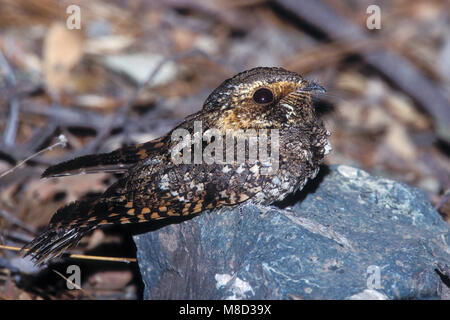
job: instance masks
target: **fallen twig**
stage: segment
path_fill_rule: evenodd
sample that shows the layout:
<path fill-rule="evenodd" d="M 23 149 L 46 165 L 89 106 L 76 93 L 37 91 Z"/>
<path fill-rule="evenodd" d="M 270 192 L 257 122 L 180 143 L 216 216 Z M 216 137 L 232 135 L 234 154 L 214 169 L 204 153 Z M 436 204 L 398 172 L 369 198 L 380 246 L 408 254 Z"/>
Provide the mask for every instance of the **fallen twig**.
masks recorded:
<path fill-rule="evenodd" d="M 13 224 L 20 227 L 25 230 L 31 233 L 34 233 L 35 231 L 33 228 L 26 224 L 16 217 L 8 212 L 2 209 L 0 209 L 0 216 L 1 216 L 12 224 Z"/>
<path fill-rule="evenodd" d="M 450 189 L 446 191 L 439 202 L 439 203 L 436 204 L 435 208 L 438 212 L 440 210 L 442 206 L 444 206 L 449 200 L 450 202 Z"/>
<path fill-rule="evenodd" d="M 15 140 L 17 132 L 19 115 L 19 105 L 17 96 L 15 93 L 10 99 L 10 107 L 8 121 L 4 133 L 3 138 L 3 142 L 7 145 L 14 145 Z M 5 75 L 7 84 L 10 88 L 14 88 L 16 84 L 16 80 L 12 69 L 3 54 L 0 49 L 0 67 Z"/>

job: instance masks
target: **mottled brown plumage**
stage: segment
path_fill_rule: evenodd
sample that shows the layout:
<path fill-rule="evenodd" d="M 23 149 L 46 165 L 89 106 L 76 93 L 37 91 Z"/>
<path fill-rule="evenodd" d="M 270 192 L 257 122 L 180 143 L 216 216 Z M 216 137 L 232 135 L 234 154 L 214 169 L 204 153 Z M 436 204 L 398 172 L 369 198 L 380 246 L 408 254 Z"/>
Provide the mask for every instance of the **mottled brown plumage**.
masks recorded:
<path fill-rule="evenodd" d="M 324 89 L 319 86 L 305 80 L 298 74 L 279 68 L 256 68 L 241 73 L 222 83 L 206 100 L 201 111 L 192 115 L 163 137 L 140 145 L 124 148 L 105 154 L 84 156 L 48 168 L 44 173 L 44 177 L 101 171 L 111 171 L 124 172 L 123 176 L 99 197 L 91 201 L 77 201 L 58 210 L 52 218 L 48 227 L 41 235 L 25 246 L 39 264 L 59 255 L 66 249 L 75 244 L 88 232 L 103 224 L 116 223 L 137 223 L 177 216 L 193 215 L 224 206 L 236 206 L 248 201 L 265 205 L 284 198 L 288 194 L 302 188 L 308 180 L 316 175 L 321 161 L 329 149 L 327 138 L 328 133 L 317 116 L 311 102 L 311 91 Z M 229 132 L 234 142 L 242 136 L 242 130 L 253 130 L 258 134 L 267 133 L 271 153 L 276 150 L 270 143 L 276 142 L 268 130 L 276 130 L 279 134 L 279 152 L 277 169 L 269 174 L 262 174 L 267 165 L 261 160 L 249 161 L 250 150 L 245 149 L 245 162 L 234 161 L 229 163 L 214 162 L 210 164 L 193 159 L 187 163 L 176 164 L 173 160 L 172 150 L 180 142 L 171 136 L 182 128 L 193 135 L 195 124 L 201 123 L 203 132 L 213 127 L 225 136 Z M 207 140 L 202 142 L 202 150 L 213 142 Z M 224 146 L 223 155 L 225 160 L 226 151 Z M 238 144 L 233 147 L 237 153 Z M 195 146 L 188 146 L 195 151 Z"/>

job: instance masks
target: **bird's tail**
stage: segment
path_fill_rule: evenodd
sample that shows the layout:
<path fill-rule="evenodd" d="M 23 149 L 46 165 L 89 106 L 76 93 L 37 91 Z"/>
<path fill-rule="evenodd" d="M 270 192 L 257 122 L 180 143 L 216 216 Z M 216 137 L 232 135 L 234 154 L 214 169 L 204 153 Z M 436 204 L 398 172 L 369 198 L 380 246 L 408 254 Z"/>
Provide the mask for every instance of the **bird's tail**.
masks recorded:
<path fill-rule="evenodd" d="M 76 245 L 82 237 L 98 226 L 98 221 L 89 221 L 86 214 L 91 207 L 88 201 L 77 201 L 66 206 L 58 210 L 52 218 L 48 227 L 34 239 L 22 248 L 22 254 L 25 256 L 31 256 L 36 264 L 40 264 L 45 263 L 52 259 L 61 255 L 69 248 Z"/>
<path fill-rule="evenodd" d="M 25 251 L 24 257 L 30 255 L 37 265 L 49 262 L 48 261 L 57 257 L 64 253 L 69 248 L 76 245 L 84 235 L 93 229 L 83 227 L 66 229 L 58 229 L 49 227 L 32 241 L 23 247 L 22 250 Z"/>
<path fill-rule="evenodd" d="M 126 216 L 130 209 L 126 206 L 130 203 L 124 192 L 127 179 L 119 179 L 100 196 L 96 197 L 89 197 L 82 200 L 71 203 L 57 210 L 51 219 L 47 228 L 31 242 L 25 245 L 22 251 L 25 255 L 30 255 L 36 262 L 36 264 L 41 264 L 51 259 L 59 256 L 69 248 L 76 245 L 84 235 L 102 225 L 109 224 L 121 224 L 146 221 L 143 216 L 137 215 Z"/>
<path fill-rule="evenodd" d="M 84 173 L 111 172 L 126 172 L 130 166 L 147 157 L 151 153 L 153 149 L 158 149 L 163 145 L 162 140 L 164 137 L 142 144 L 121 148 L 109 153 L 97 154 L 83 156 L 51 166 L 43 172 L 42 177 L 54 177 L 79 174 Z"/>

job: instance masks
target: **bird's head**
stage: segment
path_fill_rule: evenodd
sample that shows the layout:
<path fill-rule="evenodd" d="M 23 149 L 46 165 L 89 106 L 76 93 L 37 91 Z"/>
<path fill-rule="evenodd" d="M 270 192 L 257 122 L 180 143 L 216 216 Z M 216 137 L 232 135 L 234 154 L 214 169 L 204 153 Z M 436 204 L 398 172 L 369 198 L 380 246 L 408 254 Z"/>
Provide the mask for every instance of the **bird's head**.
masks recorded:
<path fill-rule="evenodd" d="M 222 129 L 277 128 L 292 125 L 307 126 L 317 120 L 315 111 L 311 101 L 311 91 L 318 91 L 324 92 L 325 88 L 304 79 L 298 74 L 281 68 L 259 67 L 240 73 L 225 81 L 209 95 L 203 107 L 203 112 L 210 112 L 215 114 L 217 126 Z"/>

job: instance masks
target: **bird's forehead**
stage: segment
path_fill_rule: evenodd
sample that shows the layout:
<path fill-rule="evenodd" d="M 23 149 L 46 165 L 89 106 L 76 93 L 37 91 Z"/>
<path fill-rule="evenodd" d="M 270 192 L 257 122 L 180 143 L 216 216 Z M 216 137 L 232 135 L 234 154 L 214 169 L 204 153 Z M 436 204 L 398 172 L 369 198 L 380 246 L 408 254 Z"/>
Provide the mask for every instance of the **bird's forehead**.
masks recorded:
<path fill-rule="evenodd" d="M 236 84 L 258 85 L 278 83 L 278 82 L 287 84 L 294 83 L 298 83 L 303 81 L 303 78 L 299 74 L 280 68 L 272 68 L 260 67 L 239 74 L 232 78 L 232 82 Z"/>
<path fill-rule="evenodd" d="M 233 86 L 233 95 L 241 97 L 245 97 L 254 92 L 258 89 L 263 87 L 267 88 L 271 90 L 275 96 L 282 96 L 300 88 L 305 83 L 299 79 L 254 79 L 256 80 L 238 83 Z"/>

